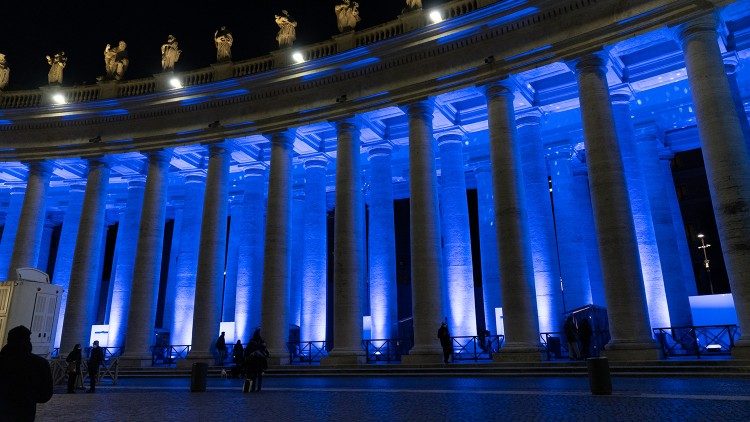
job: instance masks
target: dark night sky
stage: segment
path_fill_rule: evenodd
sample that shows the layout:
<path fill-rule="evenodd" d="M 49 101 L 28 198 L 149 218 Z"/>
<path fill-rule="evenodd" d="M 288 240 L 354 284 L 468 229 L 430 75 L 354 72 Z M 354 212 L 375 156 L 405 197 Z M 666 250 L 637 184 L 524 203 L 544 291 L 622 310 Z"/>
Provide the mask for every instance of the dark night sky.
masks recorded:
<path fill-rule="evenodd" d="M 185 2 L 170 2 L 156 1 L 146 4 L 131 2 L 103 2 L 73 1 L 41 2 L 12 0 L 3 3 L 3 18 L 0 27 L 0 52 L 5 54 L 11 69 L 11 78 L 8 90 L 32 89 L 46 84 L 49 67 L 44 57 L 64 50 L 69 59 L 64 73 L 64 86 L 95 83 L 96 77 L 104 73 L 103 51 L 106 44 L 116 45 L 119 40 L 127 41 L 130 61 L 126 79 L 147 77 L 160 71 L 160 47 L 171 33 L 177 37 L 182 54 L 175 71 L 193 70 L 207 66 L 215 61 L 214 31 L 222 25 L 229 27 L 234 36 L 233 59 L 238 61 L 264 55 L 277 48 L 275 37 L 278 30 L 273 17 L 285 8 L 298 21 L 296 46 L 302 46 L 325 40 L 338 33 L 333 9 L 339 0 L 291 0 L 199 1 L 200 6 L 192 6 Z M 394 19 L 405 6 L 405 0 L 360 0 L 360 14 L 362 19 L 357 28 L 364 29 Z M 424 0 L 424 8 L 448 2 L 446 0 Z"/>

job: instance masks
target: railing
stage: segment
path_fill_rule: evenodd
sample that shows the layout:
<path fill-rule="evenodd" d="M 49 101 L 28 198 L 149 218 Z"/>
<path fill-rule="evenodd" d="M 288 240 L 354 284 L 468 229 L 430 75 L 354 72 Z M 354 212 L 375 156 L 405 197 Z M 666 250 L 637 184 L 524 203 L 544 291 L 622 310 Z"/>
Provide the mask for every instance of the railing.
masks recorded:
<path fill-rule="evenodd" d="M 461 336 L 451 337 L 453 349 L 453 361 L 477 360 L 487 360 L 492 359 L 492 354 L 499 351 L 504 341 L 504 335 L 491 335 L 483 338 L 476 336 Z"/>
<path fill-rule="evenodd" d="M 24 91 L 0 93 L 0 109 L 22 108 L 39 106 L 41 104 L 42 96 L 42 92 L 38 90 L 32 91 Z"/>
<path fill-rule="evenodd" d="M 454 2 L 444 6 L 445 13 L 443 16 L 445 19 L 449 19 L 469 13 L 475 10 L 479 7 L 477 0 L 465 0 L 460 2 Z"/>
<path fill-rule="evenodd" d="M 156 91 L 156 82 L 152 77 L 147 79 L 142 79 L 121 83 L 117 88 L 117 96 L 120 97 L 135 96 L 148 94 Z"/>
<path fill-rule="evenodd" d="M 401 356 L 408 353 L 408 352 L 411 347 L 411 342 L 406 340 L 398 339 L 367 339 L 362 342 L 366 357 L 366 363 L 389 362 L 397 362 L 401 360 Z"/>
<path fill-rule="evenodd" d="M 98 367 L 97 382 L 109 378 L 115 386 L 119 377 L 119 356 L 115 356 L 111 354 L 107 355 L 105 351 L 105 361 Z M 64 357 L 57 357 L 50 360 L 50 368 L 52 373 L 53 385 L 65 384 L 68 376 L 67 368 L 69 364 Z M 83 380 L 87 377 L 89 369 L 87 364 L 84 360 L 80 366 L 81 374 L 77 381 L 79 387 L 83 388 Z"/>
<path fill-rule="evenodd" d="M 300 50 L 305 60 L 308 61 L 317 59 L 335 54 L 338 52 L 338 47 L 336 41 L 331 40 L 318 43 Z"/>
<path fill-rule="evenodd" d="M 236 63 L 234 66 L 233 77 L 239 77 L 259 73 L 267 71 L 273 68 L 274 65 L 273 56 L 266 56 L 264 57 L 258 58 Z"/>
<path fill-rule="evenodd" d="M 182 75 L 182 84 L 185 86 L 190 86 L 204 84 L 208 83 L 213 82 L 214 78 L 214 74 L 212 69 L 201 69 L 189 72 Z"/>
<path fill-rule="evenodd" d="M 654 334 L 661 347 L 665 358 L 695 356 L 699 358 L 706 356 L 729 355 L 735 343 L 739 339 L 740 333 L 737 325 L 717 325 L 715 326 L 690 326 L 657 328 L 653 329 Z"/>
<path fill-rule="evenodd" d="M 318 363 L 329 354 L 326 348 L 326 341 L 304 341 L 302 342 L 288 342 L 287 345 L 289 352 L 290 360 L 290 364 L 309 364 Z"/>
<path fill-rule="evenodd" d="M 399 20 L 388 22 L 366 30 L 356 33 L 355 34 L 355 45 L 360 46 L 369 44 L 384 40 L 404 33 L 404 23 Z"/>
<path fill-rule="evenodd" d="M 65 92 L 66 101 L 70 103 L 79 103 L 97 100 L 99 97 L 101 88 L 98 86 L 86 86 L 88 87 L 76 88 L 70 89 Z"/>
<path fill-rule="evenodd" d="M 569 345 L 563 332 L 544 332 L 540 333 L 540 341 L 548 360 L 581 360 L 590 357 L 599 357 L 605 344 L 609 341 L 610 335 L 608 330 L 594 330 L 588 345 L 588 350 L 584 350 L 585 346 L 578 339 L 577 343 L 579 351 L 579 356 L 570 356 Z"/>
<path fill-rule="evenodd" d="M 190 345 L 169 345 L 165 346 L 151 346 L 152 360 L 152 366 L 165 365 L 170 365 L 175 364 L 177 360 L 185 359 L 190 351 L 191 347 Z"/>

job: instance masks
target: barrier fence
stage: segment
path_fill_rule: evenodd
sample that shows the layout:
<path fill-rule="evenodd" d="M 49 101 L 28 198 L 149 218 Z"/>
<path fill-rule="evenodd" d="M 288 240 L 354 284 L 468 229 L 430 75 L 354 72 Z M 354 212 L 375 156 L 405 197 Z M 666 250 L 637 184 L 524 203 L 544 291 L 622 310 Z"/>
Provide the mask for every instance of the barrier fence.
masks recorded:
<path fill-rule="evenodd" d="M 696 356 L 696 357 L 730 355 L 733 347 L 740 336 L 738 325 L 715 325 L 711 326 L 690 326 L 653 328 L 654 335 L 660 346 L 665 358 Z"/>

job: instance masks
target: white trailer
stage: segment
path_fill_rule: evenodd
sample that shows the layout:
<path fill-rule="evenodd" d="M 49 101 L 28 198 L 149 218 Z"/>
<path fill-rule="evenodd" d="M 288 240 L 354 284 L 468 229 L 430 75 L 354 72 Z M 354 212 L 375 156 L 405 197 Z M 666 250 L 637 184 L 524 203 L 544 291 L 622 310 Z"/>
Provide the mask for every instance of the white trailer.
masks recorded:
<path fill-rule="evenodd" d="M 0 282 L 0 345 L 6 344 L 8 331 L 16 326 L 23 325 L 30 329 L 33 348 L 33 353 L 45 357 L 49 357 L 53 348 L 53 344 L 63 289 L 61 286 L 50 284 L 48 275 L 41 271 L 30 268 L 22 268 L 17 270 L 18 279 L 9 281 Z"/>

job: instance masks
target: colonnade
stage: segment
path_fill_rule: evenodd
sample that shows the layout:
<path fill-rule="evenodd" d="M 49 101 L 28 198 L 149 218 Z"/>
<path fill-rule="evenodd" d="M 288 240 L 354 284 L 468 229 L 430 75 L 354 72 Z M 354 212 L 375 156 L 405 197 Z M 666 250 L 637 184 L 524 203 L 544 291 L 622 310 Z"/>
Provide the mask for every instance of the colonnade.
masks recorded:
<path fill-rule="evenodd" d="M 326 255 L 326 157 L 318 154 L 305 160 L 305 185 L 296 194 L 292 177 L 294 129 L 271 133 L 270 173 L 259 163 L 244 170 L 243 197 L 232 214 L 233 282 L 228 294 L 225 285 L 230 147 L 222 142 L 208 145 L 208 169 L 186 174 L 184 202 L 172 241 L 172 257 L 162 257 L 170 150 L 148 152 L 148 174 L 131 180 L 117 242 L 112 304 L 108 320 L 118 346 L 124 346 L 123 361 L 150 362 L 162 259 L 171 263 L 163 325 L 171 330 L 173 344 L 192 344 L 189 359 L 208 360 L 222 320 L 234 319 L 236 336 L 246 342 L 255 326 L 261 326 L 274 362 L 282 362 L 287 355 L 288 323 L 301 326 L 301 341 L 326 340 L 326 306 L 333 307 L 333 348 L 322 364 L 362 363 L 363 315 L 372 317 L 371 338 L 396 338 L 396 264 L 390 142 L 367 147 L 368 191 L 363 192 L 360 126 L 355 115 L 333 122 L 337 137 L 333 262 Z M 489 331 L 506 335 L 498 360 L 539 360 L 539 332 L 559 331 L 564 311 L 590 303 L 607 306 L 611 339 L 606 352 L 614 359 L 656 359 L 659 353 L 650 328 L 691 324 L 687 296 L 692 292 L 687 245 L 668 166 L 669 155 L 658 149 L 658 133 L 635 130 L 630 122 L 630 92 L 607 84 L 605 54 L 591 53 L 571 62 L 578 81 L 584 147 L 571 144 L 544 152 L 541 140 L 541 109 L 514 110 L 515 86 L 507 77 L 480 86 L 487 100 L 488 162 L 470 162 L 477 186 L 484 322 Z M 434 101 L 426 97 L 402 106 L 408 121 L 412 308 L 414 345 L 404 363 L 439 362 L 441 351 L 434 334 L 440 321 L 447 317 L 453 335 L 476 335 L 477 323 L 463 145 L 464 138 L 454 133 L 433 134 Z M 750 253 L 745 242 L 750 236 L 750 159 L 740 116 L 717 42 L 715 17 L 707 16 L 677 28 L 690 81 L 711 196 L 740 325 L 745 331 L 733 353 L 743 357 L 750 354 L 750 290 L 745 280 L 750 274 Z M 59 248 L 53 281 L 67 288 L 60 345 L 64 351 L 87 341 L 94 318 L 93 297 L 101 270 L 100 259 L 109 164 L 106 157 L 89 158 L 85 194 L 79 185 L 73 186 L 62 229 L 65 236 L 76 236 L 75 248 Z M 48 162 L 32 162 L 25 192 L 12 190 L 0 247 L 0 269 L 13 278 L 16 268 L 36 265 L 44 224 L 45 199 L 52 169 Z M 326 300 L 326 267 L 333 265 L 333 295 Z M 293 219 L 296 198 L 304 199 L 303 224 Z M 369 204 L 369 237 L 365 233 L 365 203 Z M 300 231 L 305 247 L 294 244 Z M 645 174 L 659 182 L 644 184 Z"/>

